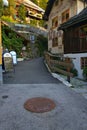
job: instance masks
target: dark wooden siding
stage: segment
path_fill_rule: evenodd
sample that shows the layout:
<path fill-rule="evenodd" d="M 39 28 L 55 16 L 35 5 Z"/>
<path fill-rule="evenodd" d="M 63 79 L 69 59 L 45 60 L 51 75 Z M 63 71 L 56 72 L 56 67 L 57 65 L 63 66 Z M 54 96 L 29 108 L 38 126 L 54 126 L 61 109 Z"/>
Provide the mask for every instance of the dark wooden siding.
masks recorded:
<path fill-rule="evenodd" d="M 73 27 L 64 31 L 64 51 L 65 55 L 67 53 L 74 53 L 87 52 L 87 38 L 86 37 L 82 38 L 80 38 L 79 33 L 80 28 L 78 27 Z"/>

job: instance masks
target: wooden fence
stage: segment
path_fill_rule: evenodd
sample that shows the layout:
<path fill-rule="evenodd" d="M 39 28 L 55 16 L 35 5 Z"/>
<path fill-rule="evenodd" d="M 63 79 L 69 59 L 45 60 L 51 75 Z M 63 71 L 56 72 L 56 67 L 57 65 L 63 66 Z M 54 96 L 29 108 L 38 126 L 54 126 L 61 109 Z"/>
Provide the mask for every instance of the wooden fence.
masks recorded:
<path fill-rule="evenodd" d="M 73 77 L 73 74 L 69 71 L 73 68 L 73 64 L 70 58 L 66 57 L 67 58 L 60 56 L 56 56 L 51 54 L 47 52 L 45 52 L 44 57 L 45 55 L 45 60 L 48 66 L 52 72 L 55 72 L 60 73 L 67 76 L 67 79 L 69 83 L 70 81 L 70 77 Z"/>

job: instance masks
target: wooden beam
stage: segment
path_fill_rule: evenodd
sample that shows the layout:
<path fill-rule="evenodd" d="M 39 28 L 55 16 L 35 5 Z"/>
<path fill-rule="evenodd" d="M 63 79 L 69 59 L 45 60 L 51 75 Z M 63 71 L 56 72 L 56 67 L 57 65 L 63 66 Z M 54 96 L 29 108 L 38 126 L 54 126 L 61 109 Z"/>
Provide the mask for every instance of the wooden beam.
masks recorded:
<path fill-rule="evenodd" d="M 68 63 L 64 61 L 51 60 L 50 59 L 50 63 L 63 66 L 65 67 L 69 67 L 72 68 L 73 66 L 73 64 L 72 63 Z"/>
<path fill-rule="evenodd" d="M 69 72 L 63 70 L 56 67 L 52 67 L 52 69 L 53 71 L 58 72 L 64 75 L 68 76 L 73 77 L 73 74 Z"/>

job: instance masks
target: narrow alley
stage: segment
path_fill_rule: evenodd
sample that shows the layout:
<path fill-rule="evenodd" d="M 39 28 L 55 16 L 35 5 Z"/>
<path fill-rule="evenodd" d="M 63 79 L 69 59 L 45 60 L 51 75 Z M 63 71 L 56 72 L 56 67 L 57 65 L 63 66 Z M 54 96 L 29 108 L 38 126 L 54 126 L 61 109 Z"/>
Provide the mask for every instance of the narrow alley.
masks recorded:
<path fill-rule="evenodd" d="M 38 59 L 27 60 L 19 62 L 18 63 L 15 67 L 15 72 L 11 72 L 10 74 L 10 72 L 6 73 L 3 73 L 3 80 L 4 84 L 40 84 L 53 83 L 57 83 L 61 82 L 53 78 L 49 72 L 48 71 L 44 63 L 44 59 L 42 58 L 36 58 Z"/>

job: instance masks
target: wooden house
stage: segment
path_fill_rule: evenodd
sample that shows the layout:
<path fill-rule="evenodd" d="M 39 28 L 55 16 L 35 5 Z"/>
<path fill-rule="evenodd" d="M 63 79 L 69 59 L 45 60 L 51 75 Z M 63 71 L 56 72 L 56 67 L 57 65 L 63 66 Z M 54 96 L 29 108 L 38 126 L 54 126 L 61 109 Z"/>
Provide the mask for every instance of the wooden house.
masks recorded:
<path fill-rule="evenodd" d="M 16 10 L 18 10 L 18 9 L 20 5 L 20 4 L 24 4 L 25 8 L 26 6 L 27 14 L 26 12 L 27 16 L 26 14 L 28 20 L 30 17 L 30 19 L 34 19 L 41 20 L 43 16 L 44 12 L 44 10 L 37 5 L 32 2 L 33 1 L 27 0 L 16 0 Z"/>
<path fill-rule="evenodd" d="M 53 54 L 60 55 L 65 55 L 65 54 L 68 50 L 68 54 L 70 50 L 70 53 L 72 49 L 74 48 L 73 52 L 77 53 L 77 52 L 76 48 L 73 47 L 73 48 L 69 46 L 67 42 L 65 45 L 65 35 L 67 34 L 62 31 L 64 30 L 62 29 L 57 29 L 61 26 L 60 25 L 65 23 L 70 19 L 75 16 L 76 17 L 75 15 L 77 15 L 85 8 L 86 4 L 86 0 L 49 0 L 44 14 L 44 20 L 47 20 L 48 24 L 48 51 Z M 68 32 L 67 35 L 67 39 L 68 41 L 71 40 L 69 37 L 69 35 L 73 35 L 72 34 Z M 77 49 L 79 45 L 80 44 L 76 44 L 78 39 L 77 38 L 75 42 L 72 46 L 75 44 L 75 46 L 77 46 Z M 79 77 L 82 77 L 82 73 L 80 71 Z M 75 57 L 72 56 L 73 60 Z M 78 49 L 78 54 L 80 52 Z M 72 39 L 72 42 L 73 42 L 74 39 Z M 65 34 L 63 36 L 63 32 Z M 78 66 L 76 67 L 78 70 Z M 85 44 L 84 47 L 82 48 L 85 48 Z M 78 33 L 77 31 L 76 33 Z M 77 63 L 78 64 L 78 60 Z M 81 70 L 80 68 L 79 70 Z M 65 49 L 66 48 L 68 49 Z"/>
<path fill-rule="evenodd" d="M 64 31 L 63 37 L 64 45 L 64 56 L 67 57 L 67 56 L 71 58 L 72 58 L 75 68 L 78 70 L 78 77 L 81 78 L 83 77 L 83 68 L 86 67 L 87 67 L 87 7 L 81 11 L 78 15 L 76 15 L 69 20 L 65 23 L 61 24 L 61 26 L 57 29 L 60 29 Z"/>
<path fill-rule="evenodd" d="M 43 19 L 48 21 L 48 51 L 49 51 L 54 54 L 63 54 L 64 52 L 63 38 L 63 31 L 59 30 L 58 32 L 57 29 L 60 25 L 61 24 L 65 22 L 75 15 L 79 13 L 84 7 L 84 3 L 83 0 L 49 0 L 45 11 Z"/>

